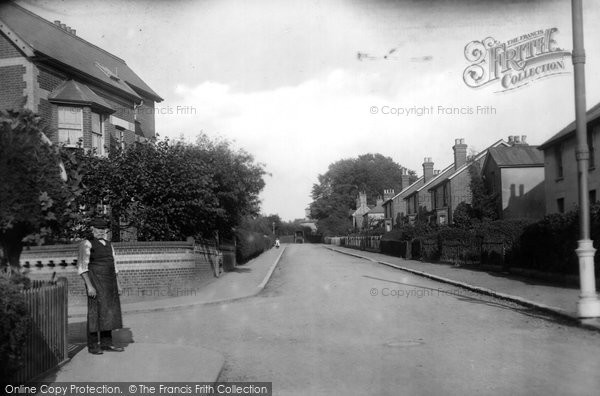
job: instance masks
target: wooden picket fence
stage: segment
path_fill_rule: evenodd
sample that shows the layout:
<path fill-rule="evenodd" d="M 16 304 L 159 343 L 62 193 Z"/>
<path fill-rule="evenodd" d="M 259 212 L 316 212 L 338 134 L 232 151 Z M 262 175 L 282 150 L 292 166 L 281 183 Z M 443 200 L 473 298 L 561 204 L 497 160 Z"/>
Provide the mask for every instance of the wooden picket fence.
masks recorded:
<path fill-rule="evenodd" d="M 46 281 L 32 281 L 32 287 L 22 291 L 25 298 L 30 319 L 24 353 L 24 366 L 16 374 L 14 380 L 20 382 L 36 379 L 45 373 L 57 367 L 68 359 L 68 286 L 66 278 L 59 278 L 57 282 L 53 283 Z"/>

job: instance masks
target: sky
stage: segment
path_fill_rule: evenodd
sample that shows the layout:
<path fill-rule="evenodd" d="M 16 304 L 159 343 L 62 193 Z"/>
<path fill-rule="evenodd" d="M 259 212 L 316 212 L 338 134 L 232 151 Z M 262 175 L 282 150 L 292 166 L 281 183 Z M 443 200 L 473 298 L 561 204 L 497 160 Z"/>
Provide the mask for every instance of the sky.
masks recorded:
<path fill-rule="evenodd" d="M 263 214 L 279 214 L 284 221 L 304 217 L 313 184 L 337 160 L 378 152 L 421 175 L 423 159 L 430 156 L 439 170 L 453 162 L 452 147 L 456 138 L 463 138 L 473 153 L 511 135 L 526 135 L 529 144 L 542 144 L 574 119 L 573 70 L 570 57 L 565 56 L 563 73 L 532 81 L 521 88 L 504 91 L 498 81 L 478 88 L 467 86 L 462 75 L 471 64 L 464 55 L 467 44 L 490 37 L 502 43 L 541 30 L 557 28 L 553 36 L 555 49 L 572 50 L 571 7 L 570 0 L 538 0 L 486 1 L 468 0 L 360 1 L 356 0 L 302 1 L 284 0 L 128 1 L 77 1 L 22 0 L 17 3 L 51 21 L 58 19 L 77 30 L 77 35 L 120 57 L 165 100 L 157 104 L 156 127 L 159 136 L 193 141 L 199 132 L 233 141 L 235 146 L 252 154 L 267 169 L 266 186 L 261 195 Z M 587 108 L 599 103 L 600 96 L 600 60 L 600 2 L 584 1 L 584 31 L 586 56 Z"/>

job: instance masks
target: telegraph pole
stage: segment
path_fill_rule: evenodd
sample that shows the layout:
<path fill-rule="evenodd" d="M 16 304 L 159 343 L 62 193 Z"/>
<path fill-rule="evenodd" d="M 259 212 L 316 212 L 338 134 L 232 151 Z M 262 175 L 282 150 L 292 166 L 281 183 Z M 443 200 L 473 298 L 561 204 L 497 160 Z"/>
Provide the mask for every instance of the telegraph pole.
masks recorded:
<path fill-rule="evenodd" d="M 578 303 L 578 317 L 583 318 L 600 317 L 600 304 L 596 292 L 594 264 L 594 253 L 593 242 L 590 238 L 590 218 L 588 186 L 589 151 L 587 140 L 586 102 L 585 81 L 585 55 L 583 39 L 583 23 L 582 0 L 572 0 L 572 12 L 573 46 L 572 60 L 574 67 L 575 106 L 576 120 L 576 137 L 577 143 L 576 156 L 578 171 L 579 199 L 580 238 L 576 251 L 579 263 L 581 293 Z"/>

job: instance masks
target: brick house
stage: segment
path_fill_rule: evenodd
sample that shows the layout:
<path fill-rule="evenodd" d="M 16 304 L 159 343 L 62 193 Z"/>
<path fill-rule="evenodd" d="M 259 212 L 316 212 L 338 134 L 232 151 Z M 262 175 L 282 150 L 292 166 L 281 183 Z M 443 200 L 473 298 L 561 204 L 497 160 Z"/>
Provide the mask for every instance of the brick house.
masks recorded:
<path fill-rule="evenodd" d="M 482 177 L 488 191 L 499 194 L 497 202 L 497 213 L 499 219 L 522 218 L 538 219 L 543 217 L 545 213 L 544 176 L 544 163 L 543 152 L 539 150 L 537 146 L 531 146 L 526 143 L 526 136 L 509 136 L 508 140 L 509 146 L 490 147 L 482 168 Z"/>
<path fill-rule="evenodd" d="M 376 201 L 376 204 L 373 206 L 368 206 L 369 210 L 363 214 L 363 222 L 362 220 L 363 229 L 370 229 L 374 228 L 379 225 L 379 222 L 384 219 L 383 199 L 379 197 Z"/>
<path fill-rule="evenodd" d="M 407 218 L 409 222 L 412 223 L 416 220 L 420 213 L 431 211 L 431 197 L 423 188 L 428 185 L 439 176 L 439 171 L 434 170 L 434 164 L 430 157 L 426 157 L 422 165 L 423 169 L 423 176 L 410 186 L 404 197 Z"/>
<path fill-rule="evenodd" d="M 576 129 L 575 120 L 538 147 L 544 152 L 545 205 L 546 214 L 561 213 L 576 209 L 579 204 L 578 170 L 575 153 L 576 147 Z M 600 142 L 600 102 L 586 112 L 587 129 L 587 142 L 590 153 L 588 175 L 588 183 L 590 203 L 596 202 L 599 198 L 598 193 L 600 186 L 600 169 L 596 168 L 595 149 Z"/>
<path fill-rule="evenodd" d="M 403 167 L 401 175 L 400 192 L 394 195 L 384 194 L 384 201 L 382 205 L 384 210 L 384 216 L 386 227 L 386 229 L 390 229 L 397 223 L 397 219 L 400 214 L 404 214 L 406 211 L 406 207 L 403 194 L 410 185 L 408 170 Z M 394 190 L 385 190 L 389 192 Z"/>
<path fill-rule="evenodd" d="M 429 195 L 430 208 L 434 213 L 435 222 L 438 224 L 448 224 L 452 223 L 452 216 L 454 211 L 459 203 L 464 202 L 470 204 L 472 199 L 470 187 L 471 177 L 469 170 L 471 163 L 477 162 L 481 168 L 488 152 L 489 148 L 509 145 L 501 139 L 496 142 L 475 156 L 471 161 L 467 161 L 467 146 L 463 139 L 456 139 L 453 147 L 454 157 L 454 163 L 449 166 L 439 173 L 434 179 L 420 187 L 419 192 L 423 193 L 419 195 Z"/>
<path fill-rule="evenodd" d="M 128 67 L 125 61 L 77 36 L 76 31 L 58 21 L 50 22 L 11 2 L 0 4 L 0 109 L 27 108 L 39 114 L 44 121 L 49 137 L 53 142 L 73 147 L 82 144 L 85 149 L 95 149 L 97 154 L 106 155 L 111 148 L 117 146 L 123 147 L 136 141 L 144 141 L 155 137 L 154 106 L 163 99 Z"/>

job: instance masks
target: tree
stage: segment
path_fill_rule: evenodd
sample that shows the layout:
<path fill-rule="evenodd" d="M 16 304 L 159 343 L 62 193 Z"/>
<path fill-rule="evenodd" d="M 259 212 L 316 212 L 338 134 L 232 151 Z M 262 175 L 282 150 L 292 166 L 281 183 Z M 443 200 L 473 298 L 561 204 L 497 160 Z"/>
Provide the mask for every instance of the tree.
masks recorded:
<path fill-rule="evenodd" d="M 374 202 L 377 197 L 381 195 L 384 189 L 392 188 L 399 192 L 402 172 L 402 166 L 394 162 L 391 158 L 378 154 L 365 154 L 356 158 L 340 160 L 330 165 L 327 172 L 318 177 L 319 184 L 313 184 L 312 197 L 313 201 L 310 205 L 311 217 L 317 220 L 317 226 L 324 235 L 337 235 L 346 234 L 352 226 L 350 218 L 351 211 L 356 209 L 355 199 L 359 191 L 366 191 L 368 202 Z M 409 171 L 412 181 L 416 180 L 415 171 Z"/>
<path fill-rule="evenodd" d="M 138 240 L 177 240 L 192 236 L 211 238 L 217 230 L 222 237 L 232 237 L 232 228 L 238 225 L 244 216 L 258 212 L 258 195 L 264 186 L 263 176 L 265 172 L 262 165 L 254 163 L 252 156 L 242 150 L 234 151 L 228 142 L 211 140 L 204 135 L 194 144 L 162 140 L 155 143 L 138 143 L 122 151 L 113 153 L 107 158 L 99 158 L 86 153 L 79 153 L 79 161 L 84 163 L 85 173 L 82 181 L 87 193 L 78 201 L 90 213 L 95 212 L 98 206 L 109 205 L 112 218 L 114 240 L 118 240 L 121 222 L 127 227 L 136 227 Z"/>
<path fill-rule="evenodd" d="M 54 235 L 60 234 L 60 230 L 68 228 L 78 220 L 75 199 L 81 192 L 79 185 L 80 179 L 77 168 L 72 169 L 68 183 L 63 177 L 61 166 L 61 154 L 59 148 L 51 145 L 41 125 L 41 118 L 28 110 L 0 111 L 0 242 L 3 252 L 2 265 L 10 264 L 15 269 L 19 267 L 19 258 L 25 243 L 34 242 L 40 244 Z M 70 159 L 69 155 L 65 153 L 65 159 Z"/>
<path fill-rule="evenodd" d="M 491 192 L 487 190 L 481 175 L 481 166 L 479 162 L 475 161 L 470 164 L 468 169 L 471 178 L 470 183 L 470 188 L 472 195 L 472 202 L 470 210 L 471 212 L 470 217 L 474 218 L 478 220 L 489 221 L 498 220 L 498 214 L 497 210 L 498 204 L 499 194 Z"/>

